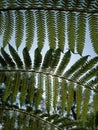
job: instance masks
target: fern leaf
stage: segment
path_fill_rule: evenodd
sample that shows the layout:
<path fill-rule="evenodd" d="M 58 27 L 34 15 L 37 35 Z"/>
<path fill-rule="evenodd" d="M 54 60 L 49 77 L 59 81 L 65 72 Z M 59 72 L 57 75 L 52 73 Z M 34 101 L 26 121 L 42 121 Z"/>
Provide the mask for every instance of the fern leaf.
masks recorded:
<path fill-rule="evenodd" d="M 39 69 L 40 66 L 42 61 L 42 56 L 39 48 L 37 48 L 35 49 L 34 60 L 34 68 Z"/>
<path fill-rule="evenodd" d="M 15 79 L 14 78 L 15 84 L 13 90 L 12 88 L 13 91 L 11 97 L 11 103 L 13 104 L 16 99 L 17 95 L 19 91 L 20 83 L 20 73 L 17 73 L 14 75 Z"/>
<path fill-rule="evenodd" d="M 42 69 L 44 69 L 48 68 L 51 64 L 52 59 L 53 49 L 49 49 L 46 54 L 44 58 L 43 65 L 42 64 Z"/>
<path fill-rule="evenodd" d="M 29 53 L 27 49 L 27 48 L 26 46 L 23 50 L 23 55 L 25 66 L 25 68 L 30 69 L 32 65 L 32 63 Z"/>
<path fill-rule="evenodd" d="M 39 104 L 40 104 L 42 98 L 43 90 L 43 77 L 40 73 L 38 76 L 38 79 L 37 89 L 36 98 L 37 96 L 35 103 L 35 108 L 37 109 Z"/>
<path fill-rule="evenodd" d="M 71 52 L 69 51 L 67 51 L 64 55 L 57 70 L 56 74 L 57 74 L 61 75 L 64 70 L 68 64 L 70 60 L 71 56 Z"/>
<path fill-rule="evenodd" d="M 76 109 L 77 119 L 81 118 L 80 117 L 81 109 L 82 97 L 82 86 L 78 85 L 77 84 L 76 91 L 76 102 L 77 104 Z"/>
<path fill-rule="evenodd" d="M 23 12 L 19 11 L 15 11 L 15 22 L 16 20 L 15 25 L 15 31 L 16 29 L 15 40 L 17 49 L 18 49 L 22 41 L 24 32 L 24 17 Z"/>
<path fill-rule="evenodd" d="M 6 23 L 5 24 L 6 26 L 5 27 L 3 41 L 3 47 L 5 47 L 11 38 L 11 37 L 13 33 L 14 26 L 14 22 L 13 13 L 11 12 L 5 12 Z"/>
<path fill-rule="evenodd" d="M 46 109 L 48 113 L 50 113 L 51 105 L 52 96 L 52 92 L 51 88 L 52 90 L 51 86 L 52 88 L 51 83 L 51 78 L 48 76 L 46 76 L 45 79 L 45 89 L 46 93 L 45 91 L 46 95 Z"/>
<path fill-rule="evenodd" d="M 98 62 L 98 57 L 97 56 L 95 57 L 90 60 L 84 65 L 82 66 L 84 67 L 82 67 L 72 75 L 71 79 L 76 80 L 80 79 L 78 78 L 80 77 L 89 70 L 94 67 L 94 64 L 95 66 Z"/>
<path fill-rule="evenodd" d="M 79 79 L 79 81 L 83 84 L 84 84 L 89 80 L 95 76 L 98 75 L 98 66 L 96 66 L 96 67 L 90 70 L 89 72 Z"/>
<path fill-rule="evenodd" d="M 37 28 L 37 32 L 38 42 L 38 46 L 40 50 L 43 48 L 45 37 L 45 18 L 44 11 L 36 11 L 35 14 L 36 12 L 36 16 Z"/>
<path fill-rule="evenodd" d="M 17 65 L 18 68 L 23 68 L 23 64 L 18 54 L 14 48 L 9 44 L 9 49 L 12 56 Z"/>
<path fill-rule="evenodd" d="M 10 67 L 15 67 L 15 64 L 9 54 L 6 53 L 3 47 L 1 47 L 1 52 L 6 62 L 7 63 L 8 63 Z"/>
<path fill-rule="evenodd" d="M 28 85 L 28 75 L 25 73 L 24 72 L 22 79 L 21 87 L 20 92 L 21 92 L 20 97 L 20 105 L 21 105 L 25 102 L 26 96 Z"/>
<path fill-rule="evenodd" d="M 65 14 L 64 16 L 65 13 L 59 11 L 58 13 L 57 11 L 57 17 L 56 15 L 57 19 L 57 27 L 58 41 L 58 47 L 63 51 L 64 51 L 65 39 L 65 29 L 66 31 L 65 24 Z"/>
<path fill-rule="evenodd" d="M 7 65 L 6 61 L 5 61 L 1 55 L 0 56 L 0 63 L 2 67 L 6 67 Z"/>
<path fill-rule="evenodd" d="M 78 19 L 77 24 L 77 36 L 76 45 L 77 51 L 81 56 L 84 48 L 85 37 L 86 29 L 86 21 L 85 14 L 80 13 L 79 15 L 78 13 L 77 21 Z"/>
<path fill-rule="evenodd" d="M 89 18 L 89 25 L 90 35 L 93 46 L 93 47 L 95 51 L 95 53 L 97 53 L 98 55 L 98 43 L 97 45 L 98 41 L 97 37 L 98 35 L 98 28 L 97 30 L 98 24 L 98 16 L 96 15 L 90 15 Z"/>
<path fill-rule="evenodd" d="M 61 83 L 61 104 L 62 108 L 62 112 L 63 114 L 65 109 L 67 98 L 67 92 L 66 94 L 67 88 L 66 90 L 67 86 L 66 88 L 67 84 L 65 80 L 62 80 Z"/>
<path fill-rule="evenodd" d="M 91 86 L 89 87 L 93 88 L 95 87 L 93 86 L 98 84 L 98 76 L 95 77 L 95 78 L 91 80 L 86 83 L 85 82 L 85 86 Z"/>
<path fill-rule="evenodd" d="M 0 73 L 0 84 L 5 82 L 6 77 L 5 73 L 1 72 Z"/>
<path fill-rule="evenodd" d="M 55 50 L 53 54 L 52 59 L 50 66 L 53 71 L 54 71 L 54 70 L 57 66 L 60 59 L 61 50 L 59 48 Z"/>
<path fill-rule="evenodd" d="M 81 116 L 82 114 L 81 118 L 83 122 L 83 126 L 85 126 L 86 119 L 88 110 L 88 106 L 90 97 L 90 90 L 89 89 L 85 89 L 84 94 L 84 98 L 83 102 L 82 111 Z"/>
<path fill-rule="evenodd" d="M 64 77 L 68 77 L 67 78 L 71 76 L 69 75 L 71 75 L 81 67 L 86 63 L 88 56 L 85 56 L 81 58 L 73 64 L 70 68 L 70 69 L 65 72 Z"/>
<path fill-rule="evenodd" d="M 1 10 L 0 15 L 0 35 L 4 34 L 3 33 L 4 28 L 5 26 L 5 22 L 3 12 Z"/>
<path fill-rule="evenodd" d="M 34 20 L 34 12 L 32 11 L 27 11 L 25 12 L 26 20 L 26 45 L 28 50 L 30 50 L 31 47 L 33 42 L 34 36 L 34 29 L 35 25 Z"/>
<path fill-rule="evenodd" d="M 54 95 L 53 100 L 53 107 L 55 111 L 56 109 L 58 98 L 58 79 L 59 78 L 55 77 L 53 79 L 53 97 Z"/>
<path fill-rule="evenodd" d="M 68 13 L 68 15 L 67 22 L 68 20 L 67 24 L 68 23 L 67 27 L 68 35 L 68 42 L 69 48 L 74 54 L 75 50 L 75 46 L 76 32 L 76 18 L 75 13 Z"/>
<path fill-rule="evenodd" d="M 65 72 L 64 77 L 68 77 L 67 78 L 71 76 L 69 75 L 71 75 L 76 71 L 82 66 L 86 63 L 88 56 L 85 56 L 81 58 L 73 64 L 70 68 L 70 69 Z"/>
<path fill-rule="evenodd" d="M 35 84 L 35 74 L 33 72 L 30 77 L 30 81 L 28 82 L 30 82 L 28 88 L 28 94 L 27 92 L 28 96 L 28 101 L 30 104 L 30 106 L 33 102 L 34 96 Z"/>
<path fill-rule="evenodd" d="M 95 93 L 93 97 L 94 108 L 93 106 L 94 110 L 95 115 L 98 111 L 98 93 Z"/>
<path fill-rule="evenodd" d="M 70 82 L 68 84 L 68 94 L 67 107 L 67 113 L 69 116 L 71 108 L 73 103 L 74 97 L 74 84 Z"/>
<path fill-rule="evenodd" d="M 49 47 L 52 49 L 55 49 L 56 47 L 56 33 L 55 20 L 55 12 L 51 11 L 47 11 L 46 13 L 47 25 L 47 30 L 49 43 Z"/>

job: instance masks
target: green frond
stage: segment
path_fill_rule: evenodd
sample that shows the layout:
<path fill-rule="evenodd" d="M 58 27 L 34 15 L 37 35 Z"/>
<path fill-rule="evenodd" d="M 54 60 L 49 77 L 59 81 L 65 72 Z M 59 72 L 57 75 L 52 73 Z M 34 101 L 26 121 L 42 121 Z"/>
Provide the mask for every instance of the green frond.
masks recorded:
<path fill-rule="evenodd" d="M 76 107 L 77 119 L 79 119 L 81 114 L 81 107 L 82 103 L 81 105 L 82 101 L 82 86 L 78 85 L 76 87 L 76 102 L 77 106 Z"/>
<path fill-rule="evenodd" d="M 27 48 L 26 46 L 23 50 L 23 55 L 25 66 L 25 68 L 30 69 L 32 65 L 31 57 L 30 56 Z"/>
<path fill-rule="evenodd" d="M 44 11 L 37 11 L 35 12 L 36 16 L 36 22 L 37 26 L 36 24 L 37 28 L 37 37 L 38 39 L 37 38 L 38 42 L 38 46 L 40 50 L 43 48 L 44 43 L 46 35 L 45 26 L 45 18 Z M 49 25 L 48 24 L 48 26 L 49 26 Z"/>
<path fill-rule="evenodd" d="M 1 48 L 1 52 L 7 64 L 8 62 L 9 66 L 14 68 L 15 66 L 15 64 L 9 54 L 7 53 L 6 52 L 2 46 Z"/>
<path fill-rule="evenodd" d="M 98 76 L 95 77 L 95 78 L 91 80 L 86 83 L 85 82 L 85 86 L 90 86 L 90 88 L 94 88 L 94 86 L 98 84 Z"/>
<path fill-rule="evenodd" d="M 67 100 L 67 84 L 65 80 L 61 80 L 61 103 L 62 109 L 62 113 L 64 113 Z M 70 92 L 69 91 L 69 93 L 70 93 Z M 69 96 L 70 96 L 70 95 L 69 94 Z M 68 111 L 69 111 L 69 110 L 68 109 Z"/>
<path fill-rule="evenodd" d="M 67 106 L 66 110 L 67 108 L 67 114 L 69 115 L 71 109 L 74 99 L 74 84 L 71 82 L 69 82 L 68 85 L 68 93 Z"/>
<path fill-rule="evenodd" d="M 35 74 L 33 73 L 32 72 L 29 80 L 29 83 L 27 93 L 28 101 L 30 105 L 33 103 L 34 96 L 35 88 Z"/>
<path fill-rule="evenodd" d="M 67 28 L 68 42 L 69 48 L 74 54 L 75 50 L 75 46 L 76 34 L 76 14 L 74 13 L 68 13 L 67 16 Z"/>
<path fill-rule="evenodd" d="M 42 66 L 42 69 L 46 69 L 46 68 L 50 67 L 52 59 L 53 53 L 53 49 L 49 49 L 46 53 L 44 59 Z"/>
<path fill-rule="evenodd" d="M 81 58 L 74 63 L 70 68 L 70 69 L 65 72 L 63 76 L 69 78 L 70 76 L 71 75 L 76 71 L 82 66 L 86 63 L 88 56 L 85 56 Z"/>
<path fill-rule="evenodd" d="M 22 41 L 24 33 L 24 15 L 22 11 L 15 11 L 15 41 L 17 49 L 18 49 Z"/>
<path fill-rule="evenodd" d="M 84 92 L 84 96 L 82 109 L 81 118 L 83 122 L 83 126 L 85 126 L 86 119 L 88 110 L 88 106 L 90 98 L 90 90 L 89 89 L 85 89 Z"/>
<path fill-rule="evenodd" d="M 61 11 L 57 12 L 57 17 L 56 15 L 57 21 L 57 28 L 58 42 L 58 47 L 63 51 L 64 51 L 65 39 L 66 36 L 65 35 L 66 28 L 65 25 L 65 13 L 63 12 L 59 12 Z"/>
<path fill-rule="evenodd" d="M 82 13 L 79 13 L 77 17 L 77 33 L 76 37 L 77 35 L 76 44 L 77 51 L 81 56 L 84 48 L 85 39 L 86 29 L 86 15 Z"/>
<path fill-rule="evenodd" d="M 5 73 L 1 72 L 0 73 L 0 84 L 5 82 L 6 77 Z"/>
<path fill-rule="evenodd" d="M 94 107 L 93 105 L 94 109 L 94 113 L 96 114 L 98 111 L 98 93 L 94 93 L 93 99 Z"/>
<path fill-rule="evenodd" d="M 0 35 L 2 35 L 4 30 L 5 24 L 5 22 L 3 12 L 0 12 Z"/>
<path fill-rule="evenodd" d="M 23 105 L 25 101 L 26 97 L 26 95 L 28 87 L 28 75 L 25 73 L 23 73 L 22 80 L 20 88 L 20 93 L 21 91 L 20 98 L 20 105 Z"/>
<path fill-rule="evenodd" d="M 58 47 L 53 53 L 52 60 L 50 66 L 52 71 L 53 70 L 54 71 L 57 66 L 60 59 L 61 53 L 61 51 Z"/>
<path fill-rule="evenodd" d="M 64 55 L 57 70 L 56 74 L 57 74 L 61 75 L 64 70 L 68 64 L 70 60 L 71 56 L 71 52 L 69 51 L 67 51 Z"/>
<path fill-rule="evenodd" d="M 34 24 L 35 21 L 34 16 L 34 12 L 32 11 L 25 11 L 26 25 L 26 45 L 28 50 L 30 50 L 31 46 L 32 47 L 34 36 L 34 32 L 35 22 Z"/>
<path fill-rule="evenodd" d="M 49 76 L 45 76 L 45 92 L 46 96 L 45 94 L 46 98 L 46 102 L 45 100 L 46 104 L 46 109 L 49 114 L 50 112 L 51 107 L 52 95 L 52 89 L 51 78 Z"/>
<path fill-rule="evenodd" d="M 59 78 L 55 77 L 53 79 L 53 105 L 54 111 L 55 111 L 57 107 L 58 95 L 59 97 L 58 88 L 59 90 L 58 86 L 59 84 L 58 83 L 58 79 Z"/>
<path fill-rule="evenodd" d="M 1 65 L 0 68 L 1 66 L 6 67 L 7 65 L 7 64 L 3 57 L 0 55 L 0 63 Z"/>
<path fill-rule="evenodd" d="M 16 99 L 17 95 L 19 91 L 20 83 L 21 83 L 20 78 L 21 74 L 20 73 L 16 73 L 15 75 L 14 73 L 14 78 L 15 84 L 12 89 L 11 100 L 12 105 Z"/>
<path fill-rule="evenodd" d="M 96 66 L 96 67 L 92 69 L 88 72 L 82 77 L 78 80 L 83 84 L 84 84 L 89 80 L 95 76 L 98 75 L 98 66 Z"/>
<path fill-rule="evenodd" d="M 34 58 L 34 68 L 39 69 L 40 66 L 42 61 L 42 55 L 39 48 L 37 48 L 35 49 Z"/>
<path fill-rule="evenodd" d="M 9 50 L 11 54 L 11 55 L 16 63 L 18 68 L 23 68 L 23 63 L 20 58 L 18 54 L 14 48 L 9 44 Z"/>
<path fill-rule="evenodd" d="M 42 101 L 43 88 L 43 75 L 39 74 L 38 75 L 38 80 L 37 89 L 36 96 L 35 107 L 37 110 L 39 103 L 40 105 L 41 99 Z"/>
<path fill-rule="evenodd" d="M 14 27 L 14 20 L 13 13 L 8 11 L 4 13 L 5 17 L 6 21 L 5 19 L 6 23 L 5 21 L 5 27 L 3 39 L 3 47 L 5 47 L 10 40 L 13 33 Z"/>
<path fill-rule="evenodd" d="M 89 70 L 94 67 L 94 64 L 95 66 L 98 62 L 98 56 L 95 57 L 91 59 L 85 64 L 82 66 L 84 67 L 82 67 L 78 70 L 72 75 L 71 79 L 76 80 L 80 79 L 78 78 L 80 77 Z"/>
<path fill-rule="evenodd" d="M 89 23 L 90 37 L 91 37 L 92 45 L 96 53 L 98 54 L 98 38 L 97 40 L 98 34 L 98 28 L 97 30 L 98 24 L 98 15 L 90 15 L 89 17 L 89 21 L 88 19 Z"/>
<path fill-rule="evenodd" d="M 56 47 L 56 31 L 55 18 L 55 12 L 53 11 L 48 11 L 44 12 L 46 13 L 46 18 L 47 26 L 46 24 L 48 36 L 49 46 L 51 49 L 55 49 Z"/>

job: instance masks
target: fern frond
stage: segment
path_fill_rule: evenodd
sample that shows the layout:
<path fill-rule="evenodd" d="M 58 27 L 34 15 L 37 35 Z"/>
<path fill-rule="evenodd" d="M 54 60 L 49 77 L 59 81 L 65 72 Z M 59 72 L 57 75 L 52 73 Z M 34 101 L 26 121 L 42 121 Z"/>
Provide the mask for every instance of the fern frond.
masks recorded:
<path fill-rule="evenodd" d="M 67 84 L 65 80 L 62 80 L 61 83 L 61 103 L 62 109 L 62 113 L 64 113 L 67 99 Z M 70 93 L 70 92 L 69 91 L 69 93 Z M 70 95 L 69 94 L 69 96 L 70 96 Z M 68 111 L 69 111 L 69 110 L 68 109 Z"/>
<path fill-rule="evenodd" d="M 96 15 L 90 15 L 89 18 L 88 22 L 89 20 L 89 27 L 91 40 L 93 45 L 92 45 L 96 53 L 98 54 L 98 43 L 97 45 L 98 41 L 97 37 L 98 35 L 98 16 Z"/>
<path fill-rule="evenodd" d="M 51 11 L 46 11 L 46 15 L 47 25 L 47 30 L 48 36 L 49 46 L 51 49 L 55 49 L 56 47 L 56 31 L 55 18 L 55 12 Z"/>
<path fill-rule="evenodd" d="M 31 46 L 32 46 L 34 37 L 34 28 L 35 26 L 34 19 L 35 21 L 34 16 L 34 12 L 32 11 L 27 11 L 25 12 L 26 24 L 26 45 L 28 50 L 30 50 Z"/>
<path fill-rule="evenodd" d="M 50 66 L 52 71 L 53 70 L 54 71 L 57 66 L 60 59 L 61 51 L 58 47 L 53 53 L 52 60 Z"/>
<path fill-rule="evenodd" d="M 27 49 L 27 48 L 26 46 L 23 50 L 23 55 L 25 66 L 25 68 L 30 69 L 32 65 L 32 63 L 31 58 Z"/>
<path fill-rule="evenodd" d="M 63 51 L 64 51 L 65 39 L 66 36 L 65 35 L 66 28 L 65 25 L 65 13 L 63 12 L 59 12 L 61 11 L 57 12 L 57 17 L 56 15 L 57 19 L 57 27 L 58 41 L 58 47 Z"/>
<path fill-rule="evenodd" d="M 90 70 L 89 72 L 79 79 L 79 81 L 83 84 L 84 84 L 89 80 L 95 76 L 98 75 L 98 66 L 96 66 L 96 67 Z"/>
<path fill-rule="evenodd" d="M 37 31 L 37 37 L 38 39 L 37 38 L 38 42 L 38 46 L 40 50 L 43 48 L 45 37 L 45 18 L 44 11 L 36 11 L 35 14 L 36 12 L 36 17 Z M 49 26 L 49 25 L 48 24 L 48 26 Z"/>
<path fill-rule="evenodd" d="M 2 46 L 1 48 L 1 52 L 6 62 L 7 63 L 8 63 L 10 67 L 15 67 L 15 64 L 9 54 L 7 53 L 6 52 Z"/>
<path fill-rule="evenodd" d="M 74 84 L 71 82 L 69 82 L 68 85 L 68 93 L 67 106 L 66 110 L 67 108 L 67 114 L 69 115 L 73 102 L 74 98 Z"/>
<path fill-rule="evenodd" d="M 5 14 L 5 18 L 6 20 L 4 33 L 3 42 L 3 47 L 5 47 L 11 38 L 12 34 L 13 34 L 14 24 L 14 20 L 13 13 L 8 11 L 8 12 L 3 13 Z"/>
<path fill-rule="evenodd" d="M 80 118 L 81 110 L 82 97 L 82 86 L 78 85 L 77 84 L 76 91 L 76 102 L 77 106 L 76 107 L 77 119 L 79 119 Z"/>
<path fill-rule="evenodd" d="M 95 66 L 98 62 L 98 57 L 97 56 L 91 59 L 84 65 L 82 66 L 84 67 L 82 67 L 73 74 L 71 78 L 73 80 L 78 80 L 79 78 L 80 77 L 89 70 L 94 67 L 94 64 Z"/>
<path fill-rule="evenodd" d="M 6 67 L 7 65 L 7 64 L 3 57 L 0 55 L 0 63 L 1 65 L 0 68 L 1 66 Z"/>
<path fill-rule="evenodd" d="M 49 49 L 46 53 L 44 59 L 42 66 L 42 69 L 46 69 L 46 68 L 50 67 L 52 59 L 53 53 L 53 49 Z"/>
<path fill-rule="evenodd" d="M 75 46 L 76 34 L 76 14 L 74 13 L 68 13 L 67 18 L 67 25 L 68 23 L 67 28 L 68 42 L 69 48 L 74 54 L 75 50 Z"/>
<path fill-rule="evenodd" d="M 94 109 L 94 110 L 95 115 L 98 111 L 98 93 L 94 93 L 93 99 Z"/>
<path fill-rule="evenodd" d="M 18 49 L 22 41 L 24 32 L 24 16 L 22 11 L 15 11 L 15 41 L 17 49 Z"/>
<path fill-rule="evenodd" d="M 67 51 L 64 55 L 57 70 L 56 74 L 57 74 L 61 75 L 64 70 L 68 64 L 70 60 L 71 56 L 71 52 L 69 51 Z"/>
<path fill-rule="evenodd" d="M 28 86 L 28 75 L 25 73 L 24 72 L 22 79 L 22 81 L 20 91 L 21 92 L 20 97 L 20 105 L 23 105 L 25 101 L 26 97 L 27 90 Z"/>
<path fill-rule="evenodd" d="M 20 58 L 18 54 L 14 48 L 9 44 L 9 50 L 11 54 L 11 55 L 16 63 L 18 68 L 23 68 L 23 63 Z"/>
<path fill-rule="evenodd" d="M 54 95 L 53 100 L 53 106 L 54 110 L 56 110 L 58 98 L 58 88 L 59 90 L 58 85 L 58 79 L 59 78 L 55 77 L 53 79 L 53 97 Z"/>
<path fill-rule="evenodd" d="M 35 49 L 34 58 L 34 67 L 35 69 L 39 69 L 40 66 L 42 61 L 42 56 L 39 48 L 37 48 Z"/>
<path fill-rule="evenodd" d="M 90 86 L 91 88 L 95 88 L 93 87 L 98 84 L 98 76 L 95 77 L 95 78 L 86 83 L 85 82 L 85 86 Z"/>
<path fill-rule="evenodd" d="M 46 109 L 49 114 L 50 112 L 51 106 L 52 96 L 52 92 L 51 79 L 49 76 L 45 76 L 45 89 L 46 93 L 45 91 L 46 95 Z"/>
<path fill-rule="evenodd" d="M 84 97 L 82 109 L 81 118 L 83 122 L 83 126 L 85 126 L 86 119 L 88 110 L 88 106 L 90 98 L 90 90 L 89 89 L 85 89 L 84 93 Z"/>
<path fill-rule="evenodd" d="M 5 22 L 3 12 L 0 12 L 0 35 L 2 35 L 4 30 L 5 24 Z"/>
<path fill-rule="evenodd" d="M 77 34 L 76 45 L 77 51 L 81 56 L 84 48 L 85 37 L 86 29 L 86 15 L 81 13 L 79 13 L 77 19 Z"/>
<path fill-rule="evenodd" d="M 72 65 L 69 70 L 68 70 L 64 73 L 64 77 L 65 77 L 69 78 L 70 76 L 71 75 L 76 71 L 82 66 L 86 63 L 88 56 L 85 56 L 81 58 Z"/>

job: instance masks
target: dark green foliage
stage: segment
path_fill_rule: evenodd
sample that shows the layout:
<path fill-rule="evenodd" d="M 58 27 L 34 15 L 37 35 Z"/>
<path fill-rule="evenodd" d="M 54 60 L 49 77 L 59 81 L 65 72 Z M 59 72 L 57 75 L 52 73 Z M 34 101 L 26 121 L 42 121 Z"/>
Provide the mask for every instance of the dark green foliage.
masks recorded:
<path fill-rule="evenodd" d="M 32 64 L 32 63 L 28 50 L 26 46 L 23 50 L 23 55 L 25 66 L 26 69 L 30 69 Z"/>
<path fill-rule="evenodd" d="M 18 68 L 22 68 L 23 66 L 23 64 L 18 54 L 14 48 L 9 44 L 9 49 L 12 56 L 17 65 Z"/>
<path fill-rule="evenodd" d="M 42 60 L 42 56 L 39 48 L 37 48 L 35 49 L 34 60 L 34 68 L 38 69 L 40 67 Z"/>
<path fill-rule="evenodd" d="M 7 63 L 6 62 L 0 54 L 0 64 L 5 67 L 7 66 Z"/>
<path fill-rule="evenodd" d="M 15 64 L 9 54 L 7 53 L 6 52 L 2 46 L 1 48 L 1 52 L 5 60 L 9 65 L 9 66 L 13 68 L 14 66 L 15 68 Z"/>

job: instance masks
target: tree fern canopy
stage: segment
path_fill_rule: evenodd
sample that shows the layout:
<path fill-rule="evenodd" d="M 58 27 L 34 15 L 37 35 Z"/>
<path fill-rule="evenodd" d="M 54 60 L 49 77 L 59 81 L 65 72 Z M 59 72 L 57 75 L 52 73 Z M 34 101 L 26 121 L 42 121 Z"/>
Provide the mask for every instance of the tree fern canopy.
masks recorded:
<path fill-rule="evenodd" d="M 72 0 L 59 0 L 61 1 L 53 0 L 46 1 L 44 0 L 36 0 L 38 1 L 28 0 L 23 1 L 21 0 L 14 0 L 13 2 L 10 0 L 1 0 L 0 3 L 0 124 L 2 129 L 37 130 L 97 130 L 98 124 L 98 56 L 98 44 L 97 40 L 98 30 L 98 9 L 98 0 L 90 1 L 86 0 L 82 1 Z M 94 57 L 88 50 L 93 49 Z"/>

